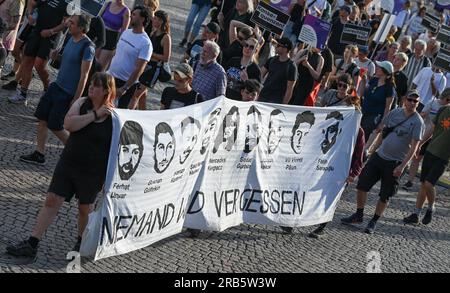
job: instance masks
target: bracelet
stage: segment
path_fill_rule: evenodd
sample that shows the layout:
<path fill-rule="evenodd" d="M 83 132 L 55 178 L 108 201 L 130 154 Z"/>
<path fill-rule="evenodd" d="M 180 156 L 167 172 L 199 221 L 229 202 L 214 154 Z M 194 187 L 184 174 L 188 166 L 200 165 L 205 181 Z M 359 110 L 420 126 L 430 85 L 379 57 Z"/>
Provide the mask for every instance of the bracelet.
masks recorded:
<path fill-rule="evenodd" d="M 98 116 L 95 110 L 93 110 L 94 115 L 95 119 L 95 121 L 98 120 Z"/>

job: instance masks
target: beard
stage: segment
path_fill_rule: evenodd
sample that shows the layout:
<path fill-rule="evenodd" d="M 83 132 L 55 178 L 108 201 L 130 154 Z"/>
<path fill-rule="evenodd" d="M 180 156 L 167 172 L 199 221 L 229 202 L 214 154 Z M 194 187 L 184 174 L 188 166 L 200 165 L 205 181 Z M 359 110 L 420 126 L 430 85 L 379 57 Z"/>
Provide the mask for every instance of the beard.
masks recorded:
<path fill-rule="evenodd" d="M 133 165 L 131 162 L 128 162 L 124 164 L 120 166 L 119 165 L 118 171 L 119 169 L 119 175 L 122 181 L 123 180 L 129 180 L 133 175 L 136 170 L 139 163 L 134 166 Z M 128 170 L 128 172 L 126 171 L 124 170 Z"/>

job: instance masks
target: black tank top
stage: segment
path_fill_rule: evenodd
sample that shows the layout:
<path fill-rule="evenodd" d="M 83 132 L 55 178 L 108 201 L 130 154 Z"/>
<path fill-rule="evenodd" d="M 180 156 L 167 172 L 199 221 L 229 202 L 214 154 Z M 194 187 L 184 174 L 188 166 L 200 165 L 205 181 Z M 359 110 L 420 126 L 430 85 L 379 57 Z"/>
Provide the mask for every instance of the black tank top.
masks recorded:
<path fill-rule="evenodd" d="M 73 167 L 77 169 L 81 169 L 88 173 L 93 173 L 105 175 L 107 166 L 112 135 L 112 119 L 110 115 L 103 121 L 98 123 L 94 122 L 91 123 L 79 130 L 71 133 L 61 156 L 61 160 Z M 80 109 L 80 115 L 83 115 L 93 108 L 90 98 L 85 100 Z"/>
<path fill-rule="evenodd" d="M 153 49 L 153 53 L 159 54 L 163 54 L 164 53 L 164 49 L 162 45 L 161 44 L 163 38 L 166 34 L 167 33 L 163 33 L 160 35 L 153 34 L 150 38 L 152 43 Z"/>

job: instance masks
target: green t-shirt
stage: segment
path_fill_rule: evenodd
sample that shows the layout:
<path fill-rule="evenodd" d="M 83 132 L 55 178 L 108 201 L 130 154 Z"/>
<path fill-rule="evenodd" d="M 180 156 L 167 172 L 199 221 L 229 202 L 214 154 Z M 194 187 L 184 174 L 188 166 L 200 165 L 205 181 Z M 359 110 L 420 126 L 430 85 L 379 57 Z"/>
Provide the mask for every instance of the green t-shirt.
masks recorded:
<path fill-rule="evenodd" d="M 431 141 L 428 147 L 427 146 L 427 151 L 436 156 L 444 160 L 448 161 L 450 158 L 450 106 L 443 106 L 439 111 L 433 121 L 435 127 Z"/>

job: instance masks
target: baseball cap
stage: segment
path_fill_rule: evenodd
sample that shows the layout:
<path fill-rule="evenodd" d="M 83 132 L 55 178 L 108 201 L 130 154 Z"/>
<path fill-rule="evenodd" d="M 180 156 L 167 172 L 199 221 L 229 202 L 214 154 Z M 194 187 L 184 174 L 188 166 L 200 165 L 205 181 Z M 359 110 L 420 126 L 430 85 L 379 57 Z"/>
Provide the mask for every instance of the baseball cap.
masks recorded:
<path fill-rule="evenodd" d="M 415 97 L 420 98 L 420 96 L 419 92 L 415 89 L 413 90 L 408 91 L 407 95 L 408 97 L 411 96 L 417 96 Z"/>
<path fill-rule="evenodd" d="M 358 47 L 359 52 L 363 53 L 364 54 L 368 54 L 369 52 L 369 48 L 370 47 L 361 45 L 359 46 Z"/>
<path fill-rule="evenodd" d="M 206 26 L 211 33 L 218 34 L 220 33 L 220 26 L 215 22 L 211 22 L 206 25 Z"/>
<path fill-rule="evenodd" d="M 380 62 L 379 61 L 375 61 L 376 65 L 381 68 L 385 69 L 388 73 L 388 74 L 392 74 L 394 70 L 392 63 L 388 61 L 384 61 Z"/>
<path fill-rule="evenodd" d="M 291 41 L 286 37 L 283 37 L 279 39 L 276 39 L 276 42 L 280 45 L 286 48 L 290 51 L 292 49 L 293 45 Z"/>
<path fill-rule="evenodd" d="M 178 65 L 177 66 L 173 71 L 175 73 L 176 73 L 183 79 L 187 77 L 193 77 L 194 72 L 193 71 L 192 67 L 190 66 L 186 63 L 182 63 Z"/>

